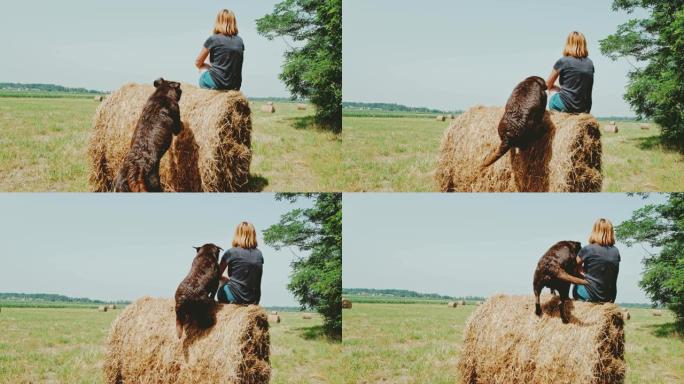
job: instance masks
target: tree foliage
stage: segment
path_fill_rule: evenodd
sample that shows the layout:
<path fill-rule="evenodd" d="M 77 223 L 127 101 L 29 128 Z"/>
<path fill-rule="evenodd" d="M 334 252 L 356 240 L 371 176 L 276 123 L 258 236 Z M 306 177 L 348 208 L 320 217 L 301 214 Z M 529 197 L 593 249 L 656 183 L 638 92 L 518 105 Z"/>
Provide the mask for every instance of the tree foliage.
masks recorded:
<path fill-rule="evenodd" d="M 264 241 L 277 249 L 285 247 L 292 247 L 309 254 L 305 257 L 299 257 L 291 263 L 292 271 L 288 288 L 295 296 L 303 307 L 313 308 L 324 317 L 324 330 L 329 337 L 341 340 L 342 326 L 341 301 L 342 281 L 342 193 L 323 193 L 319 194 L 276 194 L 276 199 L 293 202 L 302 197 L 314 198 L 314 206 L 307 209 L 295 209 L 281 216 L 279 223 L 273 225 L 264 231 Z"/>
<path fill-rule="evenodd" d="M 276 37 L 288 37 L 297 44 L 286 51 L 280 79 L 284 82 L 294 97 L 308 98 L 317 108 L 316 119 L 319 123 L 330 128 L 335 132 L 341 132 L 342 68 L 342 0 L 284 0 L 275 5 L 274 12 L 257 20 L 257 31 L 270 40 Z"/>
<path fill-rule="evenodd" d="M 661 136 L 664 142 L 684 151 L 684 0 L 613 0 L 612 10 L 625 10 L 631 12 L 638 8 L 643 8 L 649 11 L 649 17 L 642 19 L 631 19 L 618 27 L 615 33 L 600 41 L 600 50 L 613 60 L 630 57 L 643 64 L 629 73 L 629 82 L 624 97 L 639 116 L 651 118 L 663 128 Z"/>
<path fill-rule="evenodd" d="M 631 246 L 636 243 L 645 243 L 659 250 L 657 254 L 650 254 L 643 260 L 644 270 L 639 284 L 654 302 L 668 306 L 677 315 L 677 325 L 680 330 L 684 330 L 684 193 L 670 193 L 665 204 L 650 204 L 634 212 L 631 218 L 619 225 L 616 229 L 616 236 L 627 245 Z"/>

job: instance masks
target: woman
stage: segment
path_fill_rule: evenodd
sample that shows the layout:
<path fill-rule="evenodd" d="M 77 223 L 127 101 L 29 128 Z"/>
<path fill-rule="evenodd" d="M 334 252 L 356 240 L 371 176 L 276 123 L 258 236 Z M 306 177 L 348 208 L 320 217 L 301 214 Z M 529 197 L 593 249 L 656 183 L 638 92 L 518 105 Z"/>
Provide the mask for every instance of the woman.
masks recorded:
<path fill-rule="evenodd" d="M 619 270 L 620 256 L 618 249 L 614 246 L 615 240 L 614 232 L 612 224 L 608 219 L 600 218 L 594 224 L 589 240 L 589 244 L 581 249 L 577 257 L 578 266 L 583 266 L 583 271 L 584 278 L 590 283 L 587 285 L 575 285 L 573 289 L 573 297 L 577 300 L 596 302 L 614 302 L 616 297 L 617 290 L 616 283 Z"/>
<path fill-rule="evenodd" d="M 205 42 L 195 62 L 196 66 L 200 72 L 199 86 L 203 88 L 222 90 L 240 90 L 242 79 L 242 71 L 244 44 L 238 33 L 235 14 L 231 11 L 224 9 L 218 13 L 212 35 Z M 210 64 L 206 63 L 207 56 L 209 56 Z"/>
<path fill-rule="evenodd" d="M 261 295 L 261 283 L 264 260 L 261 253 L 257 248 L 256 231 L 253 225 L 247 222 L 242 222 L 237 227 L 232 242 L 232 248 L 225 252 L 220 262 L 221 284 L 217 296 L 220 303 L 248 304 L 259 304 Z"/>
<path fill-rule="evenodd" d="M 589 113 L 592 106 L 592 93 L 594 73 L 593 63 L 588 57 L 587 41 L 582 33 L 573 30 L 567 38 L 562 57 L 555 63 L 552 71 L 547 81 L 547 88 L 552 94 L 549 99 L 549 109 L 569 113 Z M 560 87 L 555 85 L 556 81 L 560 76 Z"/>

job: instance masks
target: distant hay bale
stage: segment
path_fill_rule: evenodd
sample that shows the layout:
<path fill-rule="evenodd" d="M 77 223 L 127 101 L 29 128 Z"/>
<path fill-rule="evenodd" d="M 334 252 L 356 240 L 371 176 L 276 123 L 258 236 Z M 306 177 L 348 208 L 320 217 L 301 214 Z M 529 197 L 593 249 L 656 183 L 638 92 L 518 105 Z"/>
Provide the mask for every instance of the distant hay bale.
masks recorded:
<path fill-rule="evenodd" d="M 344 298 L 343 297 L 341 304 L 343 309 L 350 309 L 352 308 L 352 304 L 351 300 Z"/>
<path fill-rule="evenodd" d="M 202 89 L 183 83 L 180 104 L 181 119 L 184 127 L 162 159 L 160 167 L 161 182 L 165 191 L 188 192 L 221 192 L 244 191 L 247 185 L 251 160 L 251 133 L 252 129 L 250 108 L 247 99 L 239 92 L 233 91 L 223 92 Z M 112 183 L 129 148 L 132 135 L 144 104 L 153 92 L 154 87 L 150 85 L 128 84 L 111 94 L 99 107 L 96 113 L 88 152 L 90 167 L 89 181 L 91 190 L 98 192 L 112 191 Z"/>
<path fill-rule="evenodd" d="M 264 105 L 260 108 L 261 112 L 271 113 L 275 113 L 275 107 L 271 104 L 268 104 Z"/>
<path fill-rule="evenodd" d="M 108 310 L 108 306 L 104 305 L 106 306 L 98 306 L 98 311 L 101 312 L 107 312 Z"/>
<path fill-rule="evenodd" d="M 278 315 L 278 311 L 271 311 L 270 314 L 273 315 Z"/>
<path fill-rule="evenodd" d="M 106 384 L 144 383 L 195 383 L 199 382 L 228 384 L 265 383 L 269 381 L 270 375 L 269 350 L 270 346 L 267 316 L 260 307 L 252 305 L 217 304 L 214 309 L 215 325 L 205 330 L 191 328 L 181 340 L 176 337 L 174 300 L 145 297 L 126 307 L 112 324 L 103 368 Z"/>
<path fill-rule="evenodd" d="M 572 316 L 570 324 L 563 324 L 560 317 L 558 296 L 542 295 L 542 319 L 534 314 L 534 297 L 497 295 L 488 300 L 471 315 L 467 322 L 464 334 L 464 343 L 458 366 L 462 383 L 467 384 L 483 383 L 538 384 L 554 383 L 593 384 L 623 383 L 625 374 L 624 345 L 624 321 L 619 308 L 613 304 L 597 304 L 574 301 L 570 302 Z"/>
<path fill-rule="evenodd" d="M 628 310 L 624 309 L 623 308 L 622 314 L 623 312 L 623 316 L 625 320 L 630 320 L 631 318 L 630 312 Z"/>
<path fill-rule="evenodd" d="M 650 129 L 650 125 L 648 124 L 640 124 L 640 129 L 644 130 L 648 130 Z"/>
<path fill-rule="evenodd" d="M 454 301 L 452 301 L 447 303 L 447 307 L 452 308 L 456 308 L 458 305 L 458 303 Z"/>
<path fill-rule="evenodd" d="M 268 322 L 269 324 L 276 323 L 280 323 L 281 321 L 281 317 L 277 314 L 271 314 L 269 315 L 268 316 Z"/>
<path fill-rule="evenodd" d="M 608 133 L 618 133 L 619 131 L 618 126 L 616 125 L 607 125 L 603 127 L 603 130 Z"/>
<path fill-rule="evenodd" d="M 108 310 L 114 310 L 116 309 L 116 305 L 114 304 L 110 304 L 106 306 Z"/>
<path fill-rule="evenodd" d="M 663 315 L 662 311 L 660 310 L 654 310 L 652 313 L 653 316 L 655 316 L 659 317 Z"/>
<path fill-rule="evenodd" d="M 588 114 L 547 113 L 543 122 L 550 127 L 546 136 L 527 149 L 513 156 L 514 150 L 510 151 L 481 174 L 479 169 L 487 155 L 497 148 L 500 143 L 497 127 L 503 113 L 503 108 L 477 106 L 460 115 L 445 132 L 441 145 L 440 155 L 435 177 L 441 191 L 447 192 L 599 192 L 602 186 L 601 159 L 602 150 L 599 126 L 595 118 Z"/>
<path fill-rule="evenodd" d="M 459 304 L 462 306 L 465 306 L 466 305 L 466 301 L 465 300 L 461 300 Z"/>
<path fill-rule="evenodd" d="M 612 125 L 617 125 L 616 122 L 617 121 L 609 121 L 609 124 Z"/>
<path fill-rule="evenodd" d="M 310 314 L 303 314 L 302 317 L 302 319 L 308 320 L 312 319 L 312 315 Z"/>
<path fill-rule="evenodd" d="M 438 115 L 437 117 L 436 115 L 436 120 L 438 121 L 442 121 L 442 122 L 446 120 L 446 117 L 442 115 Z"/>
<path fill-rule="evenodd" d="M 94 97 L 94 101 L 102 102 L 104 100 L 104 96 L 100 95 Z"/>
<path fill-rule="evenodd" d="M 302 103 L 298 104 L 297 105 L 297 110 L 306 110 L 307 108 L 306 104 L 300 104 Z"/>
<path fill-rule="evenodd" d="M 448 118 L 452 120 L 455 119 L 455 115 L 453 114 L 451 114 L 447 117 L 450 117 Z"/>

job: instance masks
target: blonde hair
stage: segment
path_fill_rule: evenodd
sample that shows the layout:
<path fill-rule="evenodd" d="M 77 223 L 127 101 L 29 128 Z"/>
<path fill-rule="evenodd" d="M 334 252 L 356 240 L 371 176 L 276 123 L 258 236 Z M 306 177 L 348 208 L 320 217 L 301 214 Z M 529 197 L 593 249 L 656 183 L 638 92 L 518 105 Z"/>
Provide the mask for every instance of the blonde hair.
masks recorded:
<path fill-rule="evenodd" d="M 574 31 L 569 34 L 567 38 L 565 47 L 563 51 L 563 56 L 571 56 L 577 58 L 587 58 L 589 53 L 587 47 L 587 43 L 585 37 L 582 33 L 577 31 Z"/>
<path fill-rule="evenodd" d="M 214 34 L 222 34 L 228 36 L 234 36 L 238 34 L 238 29 L 235 14 L 231 11 L 227 9 L 222 9 L 217 15 L 215 25 L 213 31 Z"/>
<path fill-rule="evenodd" d="M 257 243 L 256 232 L 255 227 L 251 223 L 243 221 L 236 228 L 234 236 L 232 242 L 232 247 L 239 247 L 247 249 L 253 249 L 257 247 Z"/>
<path fill-rule="evenodd" d="M 615 244 L 615 238 L 613 226 L 611 222 L 607 219 L 601 218 L 594 223 L 593 228 L 588 240 L 590 244 L 598 244 L 604 246 L 611 246 Z"/>

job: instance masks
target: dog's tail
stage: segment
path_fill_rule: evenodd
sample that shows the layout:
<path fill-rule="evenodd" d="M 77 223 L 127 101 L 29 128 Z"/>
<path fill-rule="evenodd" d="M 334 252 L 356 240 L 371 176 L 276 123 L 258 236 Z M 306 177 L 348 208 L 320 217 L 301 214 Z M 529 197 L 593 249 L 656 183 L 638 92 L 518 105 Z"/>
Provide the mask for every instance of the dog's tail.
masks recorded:
<path fill-rule="evenodd" d="M 558 273 L 557 278 L 558 278 L 567 282 L 578 285 L 587 285 L 589 284 L 587 280 L 583 279 L 573 276 L 562 270 Z"/>
<path fill-rule="evenodd" d="M 480 171 L 482 171 L 491 165 L 498 160 L 508 152 L 512 148 L 505 142 L 501 142 L 497 150 L 493 152 L 488 156 L 480 167 Z"/>

